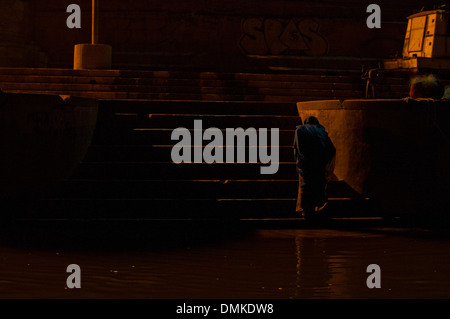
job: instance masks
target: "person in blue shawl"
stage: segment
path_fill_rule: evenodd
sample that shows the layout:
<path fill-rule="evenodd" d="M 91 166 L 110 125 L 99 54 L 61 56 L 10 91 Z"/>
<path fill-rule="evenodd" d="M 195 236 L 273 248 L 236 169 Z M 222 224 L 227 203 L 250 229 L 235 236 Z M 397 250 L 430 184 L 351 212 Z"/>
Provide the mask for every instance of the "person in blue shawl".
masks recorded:
<path fill-rule="evenodd" d="M 336 151 L 336 149 L 324 127 L 321 125 L 316 117 L 310 116 L 304 120 L 304 124 L 296 127 L 294 142 L 294 154 L 296 161 L 297 172 L 299 175 L 299 186 L 296 211 L 302 214 L 303 218 L 307 219 L 317 215 L 326 205 L 328 199 L 326 193 L 327 184 L 333 174 Z"/>

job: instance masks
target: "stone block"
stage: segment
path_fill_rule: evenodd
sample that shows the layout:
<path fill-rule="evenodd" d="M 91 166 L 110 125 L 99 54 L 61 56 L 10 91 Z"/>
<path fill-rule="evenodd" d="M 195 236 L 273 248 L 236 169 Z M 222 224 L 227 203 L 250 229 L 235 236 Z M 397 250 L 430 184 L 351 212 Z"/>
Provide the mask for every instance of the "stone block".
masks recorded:
<path fill-rule="evenodd" d="M 76 44 L 74 51 L 74 69 L 111 69 L 112 61 L 112 47 L 108 45 L 102 44 Z"/>

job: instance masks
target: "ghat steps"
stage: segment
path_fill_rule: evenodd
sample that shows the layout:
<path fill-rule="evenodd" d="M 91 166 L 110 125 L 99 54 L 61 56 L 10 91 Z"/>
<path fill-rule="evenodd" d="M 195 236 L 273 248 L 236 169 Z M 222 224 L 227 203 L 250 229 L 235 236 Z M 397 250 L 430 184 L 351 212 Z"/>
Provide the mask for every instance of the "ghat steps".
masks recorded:
<path fill-rule="evenodd" d="M 3 91 L 67 94 L 100 98 L 99 116 L 92 144 L 85 158 L 70 179 L 63 181 L 52 195 L 33 204 L 23 218 L 136 219 L 172 219 L 297 218 L 295 207 L 298 183 L 292 149 L 293 133 L 299 119 L 295 102 L 313 97 L 317 99 L 327 98 L 344 98 L 348 95 L 361 96 L 360 84 L 356 78 L 341 76 L 262 74 L 234 74 L 116 71 L 95 71 L 12 69 L 0 69 L 0 85 Z M 171 150 L 176 141 L 171 141 L 171 133 L 175 128 L 184 127 L 192 132 L 194 119 L 202 119 L 203 129 L 211 127 L 222 129 L 229 127 L 279 128 L 280 161 L 277 173 L 272 175 L 260 175 L 260 167 L 269 164 L 255 163 L 189 163 L 176 164 L 171 161 Z M 367 203 L 340 181 L 330 184 L 330 208 L 335 217 L 368 216 Z M 168 91 L 163 93 L 147 92 L 154 87 Z M 216 93 L 204 93 L 204 85 L 214 89 Z"/>
<path fill-rule="evenodd" d="M 206 72 L 115 70 L 85 70 L 0 68 L 0 87 L 3 91 L 12 92 L 28 92 L 48 94 L 63 94 L 112 100 L 123 99 L 215 101 L 255 101 L 294 102 L 310 100 L 362 98 L 365 94 L 365 84 L 358 73 L 350 72 L 337 74 L 326 74 L 314 72 L 301 74 L 275 73 L 264 74 L 258 73 L 228 73 Z M 407 80 L 401 77 L 384 79 L 382 83 L 377 84 L 386 97 L 393 98 L 403 98 L 408 93 Z"/>
<path fill-rule="evenodd" d="M 100 117 L 92 145 L 86 157 L 70 180 L 64 182 L 55 196 L 41 203 L 49 214 L 48 218 L 57 218 L 61 211 L 73 218 L 148 218 L 156 219 L 217 218 L 223 219 L 238 218 L 296 218 L 295 205 L 298 183 L 292 149 L 292 138 L 298 118 L 295 103 L 247 102 L 194 102 L 187 108 L 184 101 L 105 101 L 100 101 Z M 250 127 L 279 128 L 280 157 L 279 169 L 275 175 L 260 175 L 261 163 L 188 163 L 172 164 L 170 153 L 175 142 L 171 140 L 172 130 L 182 125 L 192 132 L 194 119 L 201 119 L 204 127 Z M 356 215 L 364 203 L 348 200 L 357 196 L 338 182 L 331 187 L 332 204 L 342 217 Z M 235 111 L 232 116 L 225 115 L 228 106 Z M 153 111 L 161 112 L 163 106 L 167 114 L 152 115 Z"/>

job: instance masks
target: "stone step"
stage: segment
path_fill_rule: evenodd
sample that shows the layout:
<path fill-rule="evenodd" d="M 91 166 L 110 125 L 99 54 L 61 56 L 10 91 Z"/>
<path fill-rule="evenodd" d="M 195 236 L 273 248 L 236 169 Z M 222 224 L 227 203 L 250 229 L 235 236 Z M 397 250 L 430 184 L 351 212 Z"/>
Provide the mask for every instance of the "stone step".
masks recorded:
<path fill-rule="evenodd" d="M 189 86 L 184 87 L 178 86 L 122 85 L 103 85 L 81 84 L 41 83 L 0 83 L 2 90 L 6 92 L 59 92 L 62 94 L 79 96 L 88 92 L 114 93 L 116 97 L 126 94 L 127 97 L 138 96 L 153 96 L 163 94 L 184 95 L 189 96 L 202 95 L 209 96 L 213 95 L 234 96 L 266 96 L 275 97 L 284 96 L 288 97 L 307 96 L 317 96 L 323 99 L 341 99 L 358 98 L 362 97 L 361 90 L 324 88 L 323 89 L 313 88 L 292 88 L 229 87 L 222 86 L 218 87 L 211 87 Z"/>
<path fill-rule="evenodd" d="M 380 60 L 371 58 L 366 59 L 341 57 L 326 57 L 288 56 L 281 56 L 250 54 L 237 60 L 233 65 L 225 64 L 221 60 L 213 62 L 211 60 L 217 60 L 217 56 L 214 54 L 201 55 L 195 54 L 172 56 L 162 52 L 158 54 L 153 52 L 136 54 L 136 52 L 116 52 L 113 57 L 114 63 L 114 68 L 120 69 L 175 70 L 197 71 L 210 70 L 225 72 L 233 71 L 238 72 L 259 72 L 263 71 L 268 73 L 283 74 L 358 74 L 363 67 L 375 68 L 379 64 Z M 199 68 L 205 60 L 209 60 L 213 64 Z M 233 59 L 233 57 L 225 56 L 221 59 Z"/>
<path fill-rule="evenodd" d="M 29 90 L 3 90 L 8 93 L 27 93 L 51 95 L 68 95 L 80 97 L 109 100 L 118 99 L 132 99 L 155 100 L 189 100 L 212 101 L 254 101 L 289 102 L 295 103 L 300 101 L 319 100 L 323 100 L 324 96 L 313 96 L 309 95 L 299 96 L 293 95 L 289 96 L 283 95 L 247 95 L 243 94 L 235 95 L 226 94 L 178 93 L 147 93 L 125 92 L 108 92 L 86 91 L 51 91 L 47 90 L 43 91 Z M 328 99 L 334 99 L 334 97 L 327 96 Z M 360 98 L 360 95 L 353 97 L 356 98 Z M 337 100 L 340 97 L 336 97 Z"/>
<path fill-rule="evenodd" d="M 99 199 L 95 200 L 78 199 L 43 200 L 33 205 L 34 209 L 24 212 L 24 216 L 20 216 L 29 218 L 38 217 L 43 219 L 50 218 L 81 218 L 85 219 L 94 218 L 130 218 L 175 219 L 184 218 L 188 219 L 197 218 L 225 219 L 256 218 L 260 218 L 268 216 L 287 217 L 291 217 L 295 216 L 295 200 L 291 199 L 267 200 L 239 200 L 233 201 L 227 200 L 205 199 L 183 199 L 174 198 L 170 199 L 146 199 L 142 200 L 130 199 Z"/>
<path fill-rule="evenodd" d="M 155 71 L 147 70 L 143 71 L 137 70 L 79 70 L 51 68 L 14 68 L 0 67 L 0 76 L 37 76 L 60 77 L 82 77 L 94 79 L 96 78 L 141 79 L 170 79 L 219 80 L 221 81 L 232 80 L 290 82 L 311 82 L 346 83 L 359 83 L 359 78 L 353 74 L 349 75 L 344 73 L 340 75 L 312 74 L 288 74 L 265 72 L 266 73 L 212 72 L 197 72 L 175 71 Z"/>
<path fill-rule="evenodd" d="M 294 74 L 276 73 L 236 73 L 161 71 L 115 70 L 83 70 L 61 69 L 0 68 L 0 84 L 7 83 L 83 84 L 98 85 L 113 85 L 118 87 L 122 85 L 141 86 L 164 86 L 187 87 L 191 86 L 204 87 L 237 87 L 258 88 L 321 89 L 344 90 L 364 90 L 366 81 L 361 79 L 361 74 L 344 72 L 340 75 L 319 74 L 311 74 L 306 70 Z M 390 73 L 374 79 L 378 85 L 400 86 L 409 85 L 409 75 L 402 73 Z M 443 81 L 448 81 L 445 77 Z"/>
<path fill-rule="evenodd" d="M 92 145 L 85 156 L 84 162 L 172 162 L 171 154 L 173 147 L 178 141 L 172 141 L 173 145 Z M 247 159 L 249 152 L 254 152 L 258 153 L 261 147 L 257 146 L 245 146 L 241 147 L 224 146 L 220 148 L 224 155 L 231 150 L 228 149 L 232 148 L 235 154 L 244 152 Z M 283 162 L 292 161 L 294 158 L 292 144 L 291 142 L 288 146 L 279 146 L 279 160 Z M 203 146 L 194 146 L 191 148 L 191 152 L 200 147 L 204 149 L 208 142 L 205 142 Z M 271 150 L 269 146 L 269 149 L 264 151 L 270 153 Z"/>
<path fill-rule="evenodd" d="M 73 199 L 93 199 L 97 198 L 102 199 L 124 198 L 131 199 L 166 199 L 170 198 L 187 199 L 191 198 L 204 199 L 231 198 L 239 198 L 243 197 L 250 198 L 296 198 L 298 187 L 298 180 L 229 180 L 225 181 L 215 180 L 171 180 L 167 179 L 155 180 L 140 180 L 67 180 L 61 183 L 52 198 Z M 332 195 L 336 197 L 336 190 Z"/>
<path fill-rule="evenodd" d="M 283 180 L 288 179 L 298 179 L 294 162 L 286 162 L 278 163 L 278 171 L 274 174 L 261 174 L 261 168 L 266 166 L 275 165 L 274 163 L 214 163 L 210 164 L 202 163 L 184 163 L 178 164 L 166 162 L 122 162 L 118 163 L 110 162 L 91 162 L 79 164 L 72 177 L 74 179 L 114 180 L 161 179 L 194 179 L 219 180 L 242 179 L 260 180 L 265 179 Z"/>
<path fill-rule="evenodd" d="M 44 200 L 36 203 L 28 210 L 19 214 L 18 218 L 61 219 L 96 219 L 100 218 L 111 219 L 123 218 L 130 219 L 212 219 L 229 220 L 253 218 L 257 219 L 268 218 L 290 218 L 301 217 L 295 211 L 296 199 L 290 199 L 212 199 L 183 199 L 174 198 L 170 199 L 146 199 L 142 200 L 130 199 L 62 199 Z M 367 201 L 355 201 L 330 198 L 328 206 L 329 217 L 341 217 L 370 216 Z"/>
<path fill-rule="evenodd" d="M 190 88 L 194 87 L 209 88 L 257 88 L 290 89 L 349 90 L 361 90 L 363 83 L 362 81 L 354 82 L 341 82 L 342 79 L 330 76 L 326 78 L 309 76 L 305 76 L 301 81 L 281 81 L 275 78 L 263 80 L 229 79 L 222 80 L 218 79 L 174 78 L 149 78 L 105 77 L 71 76 L 25 75 L 2 75 L 0 72 L 0 83 L 3 85 L 21 84 L 32 85 L 44 84 L 50 88 L 56 85 L 64 85 L 68 87 L 72 86 L 82 88 L 81 85 L 88 85 L 101 91 L 106 91 L 110 88 L 128 91 L 132 88 L 138 91 L 144 91 L 153 87 L 161 87 Z"/>
<path fill-rule="evenodd" d="M 155 100 L 101 100 L 99 104 L 99 109 L 101 114 L 127 113 L 158 114 L 193 114 L 216 115 L 273 115 L 298 116 L 296 103 L 262 102 L 255 102 L 249 101 L 245 102 L 239 101 L 177 101 L 171 100 L 167 101 Z"/>
<path fill-rule="evenodd" d="M 92 143 L 94 145 L 107 145 L 114 146 L 127 145 L 131 146 L 136 145 L 174 145 L 177 141 L 171 140 L 171 135 L 174 128 L 123 128 L 111 127 L 107 122 L 102 125 L 102 127 L 97 127 L 96 131 L 95 131 Z M 287 130 L 281 129 L 279 132 L 279 140 L 281 146 L 289 146 L 293 144 L 294 134 L 294 129 Z M 194 129 L 190 129 L 191 137 L 194 133 Z"/>
<path fill-rule="evenodd" d="M 109 125 L 112 127 L 133 128 L 169 128 L 173 129 L 182 127 L 189 129 L 194 129 L 194 120 L 201 120 L 202 128 L 216 128 L 220 129 L 233 128 L 253 128 L 257 129 L 262 128 L 294 129 L 300 122 L 299 116 L 268 116 L 264 115 L 260 116 L 256 115 L 226 115 L 222 116 L 218 115 L 170 114 L 150 114 L 128 113 L 114 113 Z"/>
<path fill-rule="evenodd" d="M 11 93 L 23 93 L 53 95 L 67 95 L 104 100 L 170 100 L 190 101 L 194 100 L 201 101 L 220 101 L 224 102 L 229 101 L 264 102 L 295 103 L 303 101 L 308 101 L 334 99 L 359 99 L 365 97 L 365 90 L 355 91 L 350 95 L 346 94 L 340 95 L 339 91 L 335 91 L 322 94 L 319 92 L 314 96 L 310 90 L 306 90 L 304 95 L 265 95 L 261 94 L 257 95 L 243 94 L 221 94 L 199 93 L 175 93 L 171 92 L 165 93 L 120 92 L 81 91 L 55 90 L 56 91 L 27 89 L 19 89 L 9 90 L 3 89 L 4 92 Z M 376 98 L 400 99 L 409 96 L 409 85 L 404 85 L 395 87 L 387 85 L 376 85 Z M 0 82 L 0 89 L 2 85 Z"/>
<path fill-rule="evenodd" d="M 203 199 L 215 199 L 220 198 L 229 199 L 245 197 L 251 199 L 278 198 L 286 198 L 293 199 L 297 198 L 298 188 L 298 180 L 228 180 L 224 181 L 218 180 L 171 180 L 167 179 L 155 180 L 84 180 L 77 180 L 76 179 L 63 181 L 51 198 L 58 199 L 116 199 L 120 198 L 127 199 L 167 199 L 171 198 L 186 199 L 192 198 Z M 327 193 L 330 198 L 335 198 L 358 199 L 361 197 L 343 181 L 333 181 L 328 184 Z"/>

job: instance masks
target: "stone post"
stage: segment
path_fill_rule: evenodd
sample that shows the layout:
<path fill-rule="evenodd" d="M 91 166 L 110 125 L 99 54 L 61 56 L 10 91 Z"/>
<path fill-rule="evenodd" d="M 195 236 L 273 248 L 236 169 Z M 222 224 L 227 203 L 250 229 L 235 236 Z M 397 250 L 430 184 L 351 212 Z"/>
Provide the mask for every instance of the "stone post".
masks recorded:
<path fill-rule="evenodd" d="M 99 0 L 92 0 L 92 37 L 90 44 L 79 44 L 75 45 L 74 54 L 74 69 L 111 69 L 112 61 L 112 47 L 105 44 L 99 44 Z"/>

